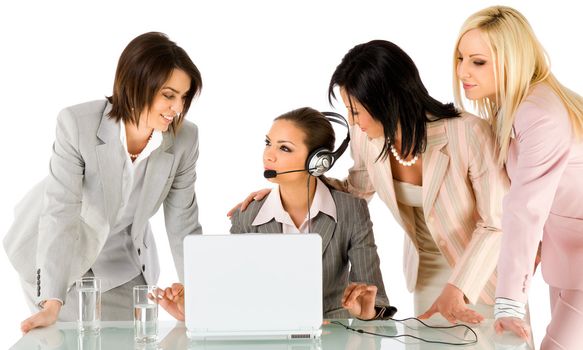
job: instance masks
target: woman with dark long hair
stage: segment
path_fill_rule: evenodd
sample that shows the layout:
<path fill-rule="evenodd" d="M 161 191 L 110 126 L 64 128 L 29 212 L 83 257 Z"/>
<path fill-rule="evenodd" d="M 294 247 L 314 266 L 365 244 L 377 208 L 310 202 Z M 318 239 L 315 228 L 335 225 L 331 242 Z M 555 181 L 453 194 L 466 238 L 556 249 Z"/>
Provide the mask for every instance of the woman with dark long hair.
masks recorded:
<path fill-rule="evenodd" d="M 330 100 L 335 97 L 337 88 L 348 111 L 351 128 L 351 147 L 354 164 L 345 180 L 328 179 L 328 184 L 362 198 L 369 198 L 376 192 L 405 231 L 404 270 L 409 290 L 414 292 L 415 312 L 424 319 L 438 312 L 449 321 L 479 322 L 485 317 L 492 318 L 496 277 L 494 272 L 498 255 L 501 235 L 500 222 L 502 197 L 508 185 L 506 174 L 496 162 L 492 132 L 486 121 L 466 113 L 461 113 L 451 104 L 443 104 L 429 95 L 411 58 L 395 44 L 380 39 L 354 46 L 344 57 L 332 76 L 329 86 Z M 350 287 L 346 292 L 345 306 L 350 308 L 354 304 L 370 304 L 365 284 Z M 254 194 L 248 198 L 260 198 L 263 194 Z"/>

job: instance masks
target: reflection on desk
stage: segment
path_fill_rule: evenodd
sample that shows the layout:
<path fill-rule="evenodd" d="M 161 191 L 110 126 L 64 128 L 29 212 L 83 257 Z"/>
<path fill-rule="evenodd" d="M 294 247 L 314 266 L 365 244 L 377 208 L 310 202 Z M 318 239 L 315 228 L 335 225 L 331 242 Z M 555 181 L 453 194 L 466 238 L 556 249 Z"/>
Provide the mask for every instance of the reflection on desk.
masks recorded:
<path fill-rule="evenodd" d="M 357 349 L 362 350 L 395 349 L 409 350 L 414 349 L 451 349 L 457 347 L 450 345 L 442 345 L 425 343 L 408 337 L 391 339 L 349 331 L 338 325 L 328 323 L 322 326 L 322 338 L 314 341 L 304 340 L 262 341 L 191 341 L 187 338 L 184 323 L 160 321 L 158 329 L 158 342 L 151 344 L 135 344 L 134 339 L 133 321 L 123 322 L 102 322 L 100 335 L 84 335 L 78 333 L 76 323 L 72 322 L 58 323 L 50 327 L 32 330 L 20 339 L 11 349 L 16 350 L 27 350 L 31 349 L 48 350 L 75 349 L 80 350 L 109 350 L 124 349 L 213 350 L 226 349 L 235 350 L 304 350 Z M 407 334 L 426 339 L 450 342 L 464 342 L 474 337 L 461 329 L 453 331 L 429 329 L 413 320 L 403 323 L 392 321 L 380 321 L 336 320 L 357 329 L 392 336 L 400 334 Z M 496 335 L 493 329 L 493 320 L 484 320 L 480 326 L 472 326 L 478 337 L 478 344 L 458 347 L 465 350 L 473 349 L 488 350 L 525 350 L 533 348 L 513 334 Z"/>

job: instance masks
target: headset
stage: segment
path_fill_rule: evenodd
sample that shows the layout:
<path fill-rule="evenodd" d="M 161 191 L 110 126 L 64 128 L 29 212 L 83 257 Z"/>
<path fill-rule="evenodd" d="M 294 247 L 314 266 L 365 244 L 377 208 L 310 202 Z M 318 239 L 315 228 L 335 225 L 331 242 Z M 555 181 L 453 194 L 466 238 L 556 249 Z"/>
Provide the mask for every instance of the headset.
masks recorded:
<path fill-rule="evenodd" d="M 336 151 L 332 151 L 324 147 L 319 148 L 311 152 L 306 159 L 305 170 L 309 172 L 310 175 L 317 177 L 322 175 L 332 168 L 338 158 L 345 152 L 350 140 L 349 128 L 347 120 L 340 114 L 333 112 L 320 112 L 332 123 L 336 123 L 345 126 L 347 129 L 347 133 L 345 138 Z"/>
<path fill-rule="evenodd" d="M 350 134 L 347 120 L 340 114 L 333 112 L 320 112 L 330 123 L 336 123 L 345 126 L 347 129 L 346 137 L 336 151 L 329 150 L 325 147 L 321 147 L 314 150 L 307 156 L 304 168 L 279 172 L 274 171 L 276 170 L 264 170 L 264 178 L 273 178 L 280 175 L 297 172 L 307 172 L 312 176 L 317 177 L 322 175 L 330 169 L 332 168 L 336 161 L 345 151 L 348 146 L 350 139 Z"/>
<path fill-rule="evenodd" d="M 345 126 L 347 129 L 347 133 L 345 138 L 337 150 L 333 151 L 330 150 L 325 147 L 318 148 L 310 153 L 307 158 L 304 169 L 298 169 L 281 172 L 277 172 L 274 170 L 264 170 L 264 178 L 274 178 L 279 175 L 297 172 L 308 172 L 307 184 L 308 222 L 309 232 L 312 232 L 311 228 L 310 205 L 309 188 L 310 190 L 310 176 L 317 177 L 322 175 L 327 171 L 332 168 L 336 161 L 345 151 L 350 141 L 350 132 L 347 120 L 340 114 L 333 112 L 320 112 L 329 122 L 339 124 Z"/>

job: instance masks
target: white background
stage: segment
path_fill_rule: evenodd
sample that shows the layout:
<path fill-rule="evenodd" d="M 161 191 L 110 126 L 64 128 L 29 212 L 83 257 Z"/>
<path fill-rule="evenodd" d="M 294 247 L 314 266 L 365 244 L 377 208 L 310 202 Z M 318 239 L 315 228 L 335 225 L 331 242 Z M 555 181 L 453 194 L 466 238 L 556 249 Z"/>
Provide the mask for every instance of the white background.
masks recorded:
<path fill-rule="evenodd" d="M 0 237 L 11 225 L 13 207 L 31 186 L 46 176 L 57 112 L 63 107 L 110 95 L 118 56 L 132 38 L 146 31 L 163 31 L 186 50 L 202 73 L 204 85 L 201 97 L 194 102 L 187 118 L 200 126 L 200 154 L 196 186 L 204 234 L 227 233 L 229 226 L 226 211 L 252 190 L 269 186 L 262 176 L 261 159 L 264 137 L 274 117 L 291 109 L 307 105 L 329 111 L 326 93 L 330 76 L 345 53 L 356 44 L 378 38 L 390 40 L 401 46 L 413 58 L 430 93 L 439 100 L 452 101 L 452 51 L 459 27 L 468 15 L 493 3 L 489 1 L 328 1 L 183 1 L 118 1 L 93 2 L 33 1 L 4 1 L 0 7 L 0 99 L 3 112 L 0 148 L 2 165 L 0 173 Z M 579 93 L 583 93 L 583 71 L 581 67 L 583 27 L 577 1 L 508 1 L 504 4 L 518 8 L 528 18 L 552 59 L 554 72 L 563 83 Z M 412 297 L 405 289 L 401 262 L 402 232 L 385 206 L 376 197 L 370 204 L 385 282 L 392 303 L 399 308 L 398 317 L 412 316 Z M 29 314 L 15 273 L 2 249 L 0 256 L 2 290 L 0 326 L 0 348 L 6 348 L 20 338 L 19 323 Z M 537 273 L 531 293 L 532 316 L 536 342 L 540 344 L 549 316 L 546 287 Z M 162 214 L 158 213 L 152 220 L 162 260 L 160 285 L 165 286 L 177 279 L 165 236 Z M 331 176 L 344 177 L 351 162 L 347 154 L 331 172 Z M 345 114 L 345 109 L 338 104 L 338 111 Z M 163 312 L 161 319 L 170 318 Z"/>

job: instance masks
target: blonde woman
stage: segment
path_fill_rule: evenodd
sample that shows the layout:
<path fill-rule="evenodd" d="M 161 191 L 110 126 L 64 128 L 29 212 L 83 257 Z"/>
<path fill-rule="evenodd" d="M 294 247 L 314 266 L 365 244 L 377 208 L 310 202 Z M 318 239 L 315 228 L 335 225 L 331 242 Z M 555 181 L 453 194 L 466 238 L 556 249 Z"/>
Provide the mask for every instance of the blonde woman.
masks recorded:
<path fill-rule="evenodd" d="M 454 86 L 457 102 L 461 106 L 461 89 L 474 104 L 481 115 L 490 121 L 497 139 L 498 163 L 505 165 L 511 181 L 511 187 L 503 202 L 503 237 L 498 269 L 498 284 L 496 294 L 496 331 L 510 330 L 525 338 L 531 336 L 526 323 L 522 320 L 539 244 L 542 240 L 541 256 L 543 277 L 550 287 L 552 319 L 542 343 L 542 349 L 578 349 L 583 340 L 583 277 L 579 269 L 583 262 L 583 181 L 583 99 L 560 84 L 550 70 L 549 62 L 542 47 L 525 17 L 510 7 L 495 6 L 484 9 L 470 16 L 463 25 L 457 41 L 454 60 L 455 74 Z"/>

